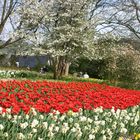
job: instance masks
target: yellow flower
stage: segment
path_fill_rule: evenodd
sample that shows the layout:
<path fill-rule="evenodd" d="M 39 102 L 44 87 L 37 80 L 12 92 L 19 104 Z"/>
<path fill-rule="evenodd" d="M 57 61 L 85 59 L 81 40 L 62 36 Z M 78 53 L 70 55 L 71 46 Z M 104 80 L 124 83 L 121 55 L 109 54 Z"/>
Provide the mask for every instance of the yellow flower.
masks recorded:
<path fill-rule="evenodd" d="M 135 132 L 134 135 L 135 140 L 139 140 L 140 138 L 140 133 L 136 134 Z"/>
<path fill-rule="evenodd" d="M 138 136 L 139 139 L 140 137 L 140 133 L 136 135 Z"/>
<path fill-rule="evenodd" d="M 123 140 L 123 137 L 119 137 L 119 140 Z"/>
<path fill-rule="evenodd" d="M 119 139 L 117 140 L 133 140 L 131 138 L 119 137 Z"/>
<path fill-rule="evenodd" d="M 73 115 L 73 111 L 71 110 L 70 109 L 67 113 L 68 116 L 72 116 Z"/>
<path fill-rule="evenodd" d="M 138 136 L 136 134 L 135 139 L 136 140 L 138 140 Z"/>

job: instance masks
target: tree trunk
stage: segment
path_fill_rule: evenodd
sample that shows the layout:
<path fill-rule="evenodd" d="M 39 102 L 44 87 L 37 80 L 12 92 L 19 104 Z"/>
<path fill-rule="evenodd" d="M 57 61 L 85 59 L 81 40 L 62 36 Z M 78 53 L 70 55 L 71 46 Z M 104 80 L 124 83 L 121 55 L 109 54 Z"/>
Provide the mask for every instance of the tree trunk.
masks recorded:
<path fill-rule="evenodd" d="M 68 76 L 69 72 L 70 63 L 68 62 L 64 65 L 67 65 L 65 67 L 65 71 L 64 75 L 67 76 Z"/>
<path fill-rule="evenodd" d="M 51 60 L 53 60 L 53 79 L 58 79 L 57 68 L 58 70 L 58 57 L 55 58 Z"/>
<path fill-rule="evenodd" d="M 54 74 L 53 78 L 56 79 L 62 78 L 63 75 L 67 76 L 69 72 L 69 69 L 70 63 L 66 62 L 66 60 L 64 56 L 60 56 L 60 57 L 54 59 L 56 60 L 52 62 L 54 62 Z"/>
<path fill-rule="evenodd" d="M 53 79 L 58 79 L 59 78 L 57 70 L 57 67 L 55 65 L 54 72 Z"/>
<path fill-rule="evenodd" d="M 58 79 L 61 78 L 62 74 L 62 67 L 63 65 L 62 60 L 63 60 L 61 56 L 59 57 L 54 58 L 53 63 L 54 69 L 54 73 L 53 77 L 54 79 Z"/>

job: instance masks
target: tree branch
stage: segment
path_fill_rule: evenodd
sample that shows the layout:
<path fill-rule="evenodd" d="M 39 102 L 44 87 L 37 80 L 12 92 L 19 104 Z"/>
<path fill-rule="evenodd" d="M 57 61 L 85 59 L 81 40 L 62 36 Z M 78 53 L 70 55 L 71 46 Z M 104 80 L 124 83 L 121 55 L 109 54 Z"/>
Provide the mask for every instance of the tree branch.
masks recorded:
<path fill-rule="evenodd" d="M 1 22 L 3 21 L 5 15 L 6 7 L 7 0 L 4 0 L 3 9 L 2 11 Z"/>
<path fill-rule="evenodd" d="M 4 43 L 1 45 L 0 44 L 0 49 L 2 48 L 6 48 L 5 47 L 17 42 L 23 39 L 24 38 L 19 38 L 11 42 L 12 38 L 9 39 Z"/>

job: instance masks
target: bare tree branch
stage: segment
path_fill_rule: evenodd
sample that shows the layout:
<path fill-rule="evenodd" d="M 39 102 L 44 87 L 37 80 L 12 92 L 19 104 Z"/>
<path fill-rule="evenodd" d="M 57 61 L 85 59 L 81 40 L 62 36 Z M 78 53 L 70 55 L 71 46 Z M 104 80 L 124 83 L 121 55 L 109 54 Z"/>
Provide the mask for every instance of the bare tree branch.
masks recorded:
<path fill-rule="evenodd" d="M 2 11 L 1 22 L 3 21 L 5 15 L 6 7 L 7 0 L 4 0 L 3 9 Z"/>
<path fill-rule="evenodd" d="M 103 16 L 105 12 L 105 16 L 103 17 L 102 18 L 107 25 L 111 25 L 111 26 L 114 30 L 114 32 L 117 32 L 117 29 L 121 28 L 123 27 L 126 31 L 130 31 L 132 33 L 139 39 L 140 39 L 140 9 L 139 4 L 140 6 L 140 1 L 134 0 L 120 0 L 112 1 L 109 3 L 105 0 L 103 5 L 101 6 L 103 7 L 102 12 L 102 14 Z M 117 28 L 113 28 L 112 26 L 116 26 Z M 118 29 L 118 34 L 119 34 L 119 30 Z M 105 11 L 107 10 L 108 12 Z M 125 32 L 124 33 L 125 35 Z"/>
<path fill-rule="evenodd" d="M 15 30 L 14 23 L 13 25 L 12 21 L 11 17 L 10 17 L 15 8 L 17 3 L 18 3 L 18 0 L 4 0 L 3 3 L 2 10 L 2 14 L 0 20 L 1 18 L 0 23 L 0 36 L 2 34 L 3 30 L 6 25 L 6 23 L 8 20 L 9 18 L 10 20 L 10 22 L 14 30 Z M 15 42 L 16 41 L 12 42 L 10 41 L 13 39 L 10 38 L 0 46 L 0 48 L 2 48 L 10 44 Z M 18 38 L 17 42 L 19 40 Z"/>
<path fill-rule="evenodd" d="M 99 4 L 101 3 L 100 2 L 103 0 L 97 0 L 97 1 L 94 7 L 90 12 L 91 14 L 89 18 L 89 20 L 91 20 L 94 14 L 95 10 L 97 10 L 100 6 L 104 6 Z"/>

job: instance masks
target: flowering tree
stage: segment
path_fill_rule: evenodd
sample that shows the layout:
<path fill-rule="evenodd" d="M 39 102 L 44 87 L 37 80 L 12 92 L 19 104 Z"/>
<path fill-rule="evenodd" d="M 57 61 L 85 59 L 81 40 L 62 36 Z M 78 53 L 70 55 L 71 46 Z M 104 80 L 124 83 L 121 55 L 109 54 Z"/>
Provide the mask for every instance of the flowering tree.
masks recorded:
<path fill-rule="evenodd" d="M 88 13 L 87 11 L 89 4 L 87 0 L 84 0 L 80 2 L 78 0 L 76 1 L 70 0 L 72 1 L 68 1 L 62 2 L 64 1 L 58 1 L 54 4 L 58 6 L 57 7 L 53 7 L 53 11 L 55 14 L 52 18 L 53 23 L 53 28 L 46 41 L 48 42 L 46 48 L 49 48 L 49 53 L 52 54 L 53 58 L 54 66 L 54 77 L 62 76 L 63 73 L 67 75 L 68 73 L 68 69 L 70 62 L 71 62 L 76 59 L 80 56 L 82 56 L 80 55 L 89 56 L 89 51 L 91 56 L 93 55 L 92 52 L 93 51 L 91 47 L 92 47 L 90 43 L 91 43 L 93 38 L 92 33 L 90 29 L 90 22 L 87 21 L 87 17 Z"/>
<path fill-rule="evenodd" d="M 30 41 L 35 44 L 34 50 L 38 50 L 42 53 L 51 55 L 53 61 L 54 71 L 54 78 L 56 79 L 67 73 L 69 64 L 80 56 L 82 55 L 88 57 L 92 57 L 94 53 L 92 42 L 93 36 L 93 32 L 90 28 L 90 20 L 88 20 L 90 0 L 54 0 L 40 0 L 42 1 L 34 0 L 23 0 L 21 5 L 18 10 L 19 18 L 22 22 L 21 29 L 14 33 L 15 39 L 18 36 L 24 37 L 25 39 Z"/>

